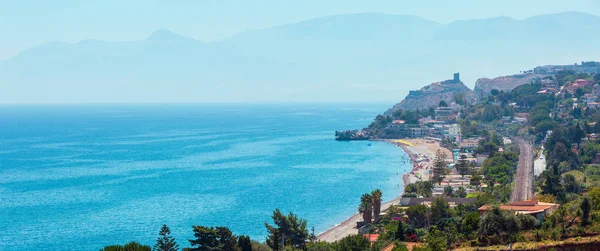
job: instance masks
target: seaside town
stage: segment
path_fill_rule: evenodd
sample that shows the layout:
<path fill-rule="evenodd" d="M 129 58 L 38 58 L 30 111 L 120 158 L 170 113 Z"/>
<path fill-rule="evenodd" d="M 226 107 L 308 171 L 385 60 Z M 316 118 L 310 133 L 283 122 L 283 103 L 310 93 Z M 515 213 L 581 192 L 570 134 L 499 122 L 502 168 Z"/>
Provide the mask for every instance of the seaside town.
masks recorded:
<path fill-rule="evenodd" d="M 413 168 L 403 176 L 404 193 L 378 210 L 364 210 L 347 221 L 319 235 L 319 239 L 326 241 L 338 241 L 354 234 L 365 238 L 378 250 L 493 250 L 511 248 L 518 250 L 536 250 L 556 247 L 567 248 L 558 250 L 596 250 L 600 245 L 600 237 L 597 213 L 600 208 L 600 144 L 598 140 L 600 111 L 600 62 L 582 62 L 581 64 L 540 66 L 516 75 L 478 82 L 474 91 L 465 91 L 458 72 L 453 79 L 434 83 L 418 91 L 412 91 L 405 100 L 374 120 L 366 129 L 336 132 L 336 140 L 382 140 L 400 147 L 409 155 Z M 365 194 L 361 199 L 362 204 L 374 195 Z M 366 216 L 374 211 L 382 212 L 378 215 Z M 523 79 L 528 82 L 515 84 Z"/>
<path fill-rule="evenodd" d="M 589 61 L 568 65 L 545 65 L 508 76 L 477 80 L 474 91 L 465 86 L 457 72 L 451 79 L 433 83 L 409 94 L 406 98 L 374 119 L 366 128 L 359 130 L 335 131 L 335 141 L 376 141 L 397 146 L 407 154 L 399 163 L 412 166 L 408 172 L 396 174 L 404 186 L 403 192 L 390 201 L 382 201 L 382 190 L 365 191 L 361 198 L 356 198 L 357 213 L 322 233 L 316 233 L 306 220 L 291 212 L 286 214 L 275 208 L 271 217 L 273 221 L 264 223 L 268 235 L 263 243 L 244 235 L 234 235 L 228 227 L 193 226 L 194 238 L 188 241 L 195 247 L 181 250 L 216 250 L 249 251 L 286 250 L 332 251 L 465 250 L 597 250 L 600 245 L 600 106 L 600 62 Z M 154 250 L 179 250 L 178 246 L 167 225 L 163 225 Z M 131 242 L 124 245 L 106 246 L 103 251 L 150 250 L 149 246 Z M 389 166 L 393 170 L 401 167 Z"/>
<path fill-rule="evenodd" d="M 600 251 L 600 0 L 326 1 L 242 1 L 5 1 L 0 10 L 3 25 L 0 57 L 0 251 L 396 251 Z"/>
<path fill-rule="evenodd" d="M 266 222 L 267 237 L 263 243 L 244 235 L 234 235 L 228 227 L 193 226 L 194 238 L 188 241 L 195 247 L 181 250 L 223 250 L 246 251 L 288 250 L 330 251 L 471 250 L 597 250 L 600 245 L 600 70 L 600 62 L 582 62 L 571 65 L 553 65 L 541 66 L 514 75 L 478 80 L 473 91 L 465 86 L 456 72 L 452 79 L 433 83 L 409 94 L 404 100 L 375 118 L 369 126 L 360 130 L 335 131 L 335 140 L 381 141 L 401 148 L 407 155 L 400 162 L 411 165 L 411 170 L 397 177 L 404 186 L 403 192 L 390 201 L 382 201 L 383 192 L 378 189 L 367 191 L 356 200 L 357 212 L 353 216 L 321 233 L 316 233 L 306 220 L 291 212 L 286 214 L 277 209 L 272 212 L 272 223 Z M 160 231 L 155 250 L 178 250 L 178 245 L 165 224 Z M 131 242 L 125 245 L 106 246 L 103 251 L 150 250 L 149 246 Z"/>

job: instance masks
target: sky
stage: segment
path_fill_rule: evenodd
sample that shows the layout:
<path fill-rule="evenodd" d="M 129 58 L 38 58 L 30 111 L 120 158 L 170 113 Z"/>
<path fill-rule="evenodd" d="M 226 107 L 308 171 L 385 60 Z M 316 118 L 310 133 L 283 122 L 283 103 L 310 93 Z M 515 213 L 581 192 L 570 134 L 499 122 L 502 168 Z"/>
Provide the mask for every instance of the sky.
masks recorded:
<path fill-rule="evenodd" d="M 9 58 L 30 47 L 54 41 L 75 42 L 88 39 L 94 39 L 106 41 L 124 41 L 144 39 L 157 29 L 168 29 L 177 33 L 203 41 L 214 41 L 225 38 L 241 31 L 264 28 L 319 17 L 338 14 L 365 12 L 379 12 L 389 14 L 407 14 L 419 16 L 442 23 L 448 23 L 456 20 L 477 19 L 504 16 L 521 19 L 536 15 L 570 11 L 581 11 L 600 16 L 600 0 L 484 0 L 409 0 L 301 0 L 294 1 L 270 0 L 182 0 L 177 1 L 139 0 L 107 0 L 99 1 L 77 0 L 0 0 L 0 60 Z"/>

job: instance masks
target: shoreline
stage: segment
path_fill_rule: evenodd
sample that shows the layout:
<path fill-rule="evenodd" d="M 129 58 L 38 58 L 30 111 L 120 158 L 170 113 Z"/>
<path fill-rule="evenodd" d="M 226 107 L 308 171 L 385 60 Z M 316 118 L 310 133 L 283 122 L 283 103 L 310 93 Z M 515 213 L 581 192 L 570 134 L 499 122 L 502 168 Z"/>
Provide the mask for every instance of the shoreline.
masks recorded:
<path fill-rule="evenodd" d="M 408 155 L 413 168 L 402 175 L 402 179 L 404 189 L 408 184 L 414 183 L 420 180 L 429 180 L 429 175 L 426 168 L 417 169 L 416 166 L 421 162 L 426 162 L 422 160 L 420 161 L 414 156 L 427 156 L 432 160 L 436 153 L 437 149 L 443 149 L 438 142 L 431 143 L 423 138 L 419 138 L 415 139 L 403 140 L 414 146 L 411 146 L 400 143 L 396 140 L 372 140 L 375 141 L 381 141 L 398 147 Z M 317 235 L 317 239 L 321 241 L 332 242 L 339 240 L 346 236 L 353 234 L 357 234 L 356 222 L 362 221 L 362 214 L 356 213 L 343 221 L 322 232 Z M 386 212 L 391 205 L 399 203 L 404 192 L 403 188 L 403 192 L 393 199 L 389 201 L 382 203 L 381 212 Z M 418 179 L 415 173 L 419 173 L 422 178 Z"/>

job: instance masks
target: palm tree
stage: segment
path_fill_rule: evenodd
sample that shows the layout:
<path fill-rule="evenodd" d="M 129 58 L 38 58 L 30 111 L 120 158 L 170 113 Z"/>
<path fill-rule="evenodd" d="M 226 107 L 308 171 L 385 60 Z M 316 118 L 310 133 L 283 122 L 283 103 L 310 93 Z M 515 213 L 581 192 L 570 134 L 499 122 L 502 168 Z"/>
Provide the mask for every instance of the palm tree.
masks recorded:
<path fill-rule="evenodd" d="M 452 187 L 448 185 L 448 187 L 447 185 L 444 189 L 444 193 L 446 197 L 452 197 L 454 192 Z"/>
<path fill-rule="evenodd" d="M 359 211 L 363 216 L 363 220 L 365 224 L 370 224 L 372 221 L 372 196 L 369 194 L 363 194 L 361 198 L 361 203 L 359 206 Z"/>
<path fill-rule="evenodd" d="M 372 200 L 373 214 L 374 222 L 378 222 L 379 218 L 379 215 L 381 211 L 381 207 L 382 191 L 378 189 L 375 190 L 371 192 Z"/>

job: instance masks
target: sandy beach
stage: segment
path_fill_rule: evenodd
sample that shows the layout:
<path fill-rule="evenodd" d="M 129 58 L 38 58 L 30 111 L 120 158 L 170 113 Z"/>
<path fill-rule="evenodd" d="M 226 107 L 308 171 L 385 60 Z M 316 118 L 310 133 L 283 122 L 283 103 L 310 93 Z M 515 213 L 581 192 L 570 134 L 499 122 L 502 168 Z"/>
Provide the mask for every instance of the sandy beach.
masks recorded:
<path fill-rule="evenodd" d="M 438 149 L 444 151 L 448 156 L 452 156 L 450 151 L 440 146 L 438 142 L 422 139 L 409 139 L 405 140 L 385 140 L 385 142 L 401 147 L 410 157 L 414 168 L 408 173 L 404 174 L 402 178 L 404 186 L 422 180 L 429 180 L 429 173 L 425 166 L 430 166 Z M 341 239 L 346 236 L 359 233 L 355 227 L 357 222 L 362 221 L 362 215 L 357 213 L 352 216 L 341 223 L 321 233 L 317 236 L 320 241 L 333 242 Z M 400 201 L 401 195 L 397 195 L 399 196 L 390 201 L 383 203 L 381 207 L 381 212 L 385 212 L 390 206 L 396 204 Z M 422 168 L 415 168 L 415 164 L 421 164 Z M 416 176 L 422 177 L 420 179 Z"/>

